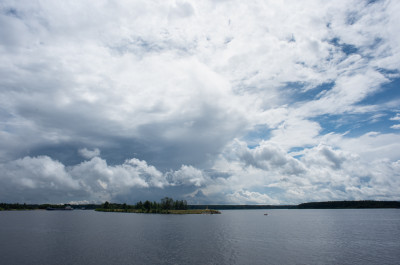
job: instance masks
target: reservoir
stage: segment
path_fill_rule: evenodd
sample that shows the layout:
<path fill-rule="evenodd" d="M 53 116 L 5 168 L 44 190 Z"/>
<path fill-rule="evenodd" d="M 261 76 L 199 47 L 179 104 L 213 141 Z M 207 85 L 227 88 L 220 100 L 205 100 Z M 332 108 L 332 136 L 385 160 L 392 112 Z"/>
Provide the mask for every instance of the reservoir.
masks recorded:
<path fill-rule="evenodd" d="M 0 211 L 0 263 L 4 265 L 13 264 L 177 264 L 400 264 L 400 209 L 362 209 L 320 210 L 276 209 L 274 210 L 223 210 L 221 215 L 176 215 L 109 213 L 86 210 L 62 211 Z"/>

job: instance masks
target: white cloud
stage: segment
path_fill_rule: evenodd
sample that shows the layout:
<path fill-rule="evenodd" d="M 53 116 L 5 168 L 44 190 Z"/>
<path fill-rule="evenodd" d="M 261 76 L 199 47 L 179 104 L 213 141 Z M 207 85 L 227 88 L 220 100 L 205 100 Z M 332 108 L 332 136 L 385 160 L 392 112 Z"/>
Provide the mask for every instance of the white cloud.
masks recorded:
<path fill-rule="evenodd" d="M 190 202 L 250 204 L 274 204 L 297 203 L 313 200 L 372 199 L 398 199 L 398 179 L 399 162 L 385 158 L 368 161 L 364 157 L 326 145 L 321 145 L 305 150 L 299 160 L 294 158 L 273 144 L 266 142 L 254 149 L 249 149 L 241 142 L 236 142 L 214 165 L 214 178 L 195 167 L 182 165 L 179 170 L 162 173 L 142 160 L 130 159 L 119 165 L 108 165 L 106 161 L 98 157 L 66 168 L 62 163 L 45 156 L 39 157 L 27 157 L 0 165 L 3 174 L 0 180 L 2 195 L 0 199 L 4 201 L 17 201 L 21 198 L 35 202 L 57 202 L 80 201 L 101 202 L 107 200 L 121 200 L 117 198 L 129 198 L 130 194 L 141 189 L 163 189 L 167 192 L 170 187 L 181 188 L 188 187 L 197 188 L 191 191 L 186 189 L 186 197 Z"/>
<path fill-rule="evenodd" d="M 319 133 L 322 129 L 320 125 L 316 122 L 308 120 L 296 118 L 287 118 L 271 132 L 272 136 L 270 140 L 271 141 L 288 150 L 292 147 L 298 147 L 309 146 L 314 145 L 318 143 L 318 139 Z"/>
<path fill-rule="evenodd" d="M 343 149 L 359 155 L 366 161 L 370 161 L 382 159 L 389 159 L 393 161 L 396 161 L 400 159 L 400 155 L 398 151 L 400 147 L 400 135 L 396 134 L 386 134 L 375 132 L 370 132 L 355 138 L 344 138 L 337 142 L 336 143 L 339 147 Z"/>
<path fill-rule="evenodd" d="M 80 195 L 79 186 L 79 182 L 71 177 L 67 172 L 65 166 L 61 163 L 46 156 L 41 156 L 37 157 L 27 157 L 9 162 L 0 164 L 0 168 L 2 173 L 0 179 L 1 201 L 13 202 L 32 201 L 50 202 L 51 199 L 56 198 L 57 202 L 63 199 L 68 200 Z"/>
<path fill-rule="evenodd" d="M 267 204 L 271 205 L 276 204 L 274 205 L 279 204 L 279 201 L 275 199 L 270 198 L 267 194 L 262 194 L 257 192 L 243 191 L 237 191 L 233 193 L 226 196 L 229 203 L 236 204 L 244 204 L 242 203 L 249 204 Z"/>
<path fill-rule="evenodd" d="M 98 202 L 111 199 L 120 194 L 128 193 L 133 188 L 148 188 L 152 187 L 161 188 L 168 184 L 162 173 L 158 171 L 155 167 L 147 165 L 145 161 L 134 159 L 128 160 L 124 163 L 120 165 L 111 166 L 104 160 L 98 157 L 92 159 L 70 167 L 66 167 L 61 163 L 46 156 L 38 157 L 27 157 L 6 163 L 0 164 L 3 174 L 0 181 L 2 187 L 2 194 L 0 200 L 7 201 L 14 200 L 19 201 L 21 197 L 27 200 L 44 203 L 53 201 L 64 202 L 75 200 L 71 198 L 80 198 L 92 201 Z"/>
<path fill-rule="evenodd" d="M 332 114 L 337 115 L 345 113 L 361 113 L 373 110 L 371 107 L 361 105 L 361 106 L 354 105 L 369 96 L 375 93 L 379 90 L 381 85 L 388 81 L 385 77 L 377 71 L 365 69 L 366 73 L 361 73 L 349 76 L 342 76 L 336 79 L 336 84 L 332 89 L 326 92 L 318 99 L 306 103 L 299 108 L 293 110 L 299 115 L 303 115 L 306 117 L 313 117 L 326 114 Z"/>
<path fill-rule="evenodd" d="M 398 113 L 395 113 L 397 114 L 393 117 L 389 119 L 395 121 L 400 121 L 400 114 Z M 396 124 L 394 125 L 393 125 L 389 128 L 396 129 L 400 129 L 400 124 Z"/>
<path fill-rule="evenodd" d="M 90 158 L 96 157 L 100 155 L 100 150 L 97 148 L 96 148 L 92 150 L 88 150 L 87 148 L 83 148 L 78 150 L 79 154 L 83 156 L 83 157 L 87 159 L 92 159 Z"/>
<path fill-rule="evenodd" d="M 250 201 L 241 191 L 246 191 L 250 194 L 255 193 L 267 195 L 269 198 L 260 196 L 258 201 L 254 198 L 253 203 L 269 204 L 269 202 L 290 203 L 299 203 L 309 201 L 367 199 L 398 199 L 398 181 L 396 168 L 399 162 L 383 157 L 368 157 L 322 144 L 298 153 L 302 156 L 298 160 L 288 155 L 284 150 L 271 146 L 271 143 L 264 143 L 264 145 L 251 150 L 241 144 L 239 148 L 235 145 L 225 153 L 230 157 L 222 157 L 215 165 L 215 170 L 227 172 L 229 176 L 225 178 L 218 178 L 213 180 L 210 185 L 202 188 L 202 193 L 216 201 L 231 201 L 235 203 Z M 228 155 L 233 153 L 237 156 Z"/>
<path fill-rule="evenodd" d="M 179 170 L 172 172 L 168 172 L 167 177 L 170 181 L 172 186 L 173 185 L 193 185 L 197 187 L 199 187 L 205 184 L 207 184 L 208 180 L 208 177 L 200 170 L 191 166 L 182 165 L 182 166 Z"/>
<path fill-rule="evenodd" d="M 400 121 L 400 114 L 398 113 L 397 112 L 396 116 L 395 116 L 391 118 L 390 119 L 390 120 L 399 121 Z"/>

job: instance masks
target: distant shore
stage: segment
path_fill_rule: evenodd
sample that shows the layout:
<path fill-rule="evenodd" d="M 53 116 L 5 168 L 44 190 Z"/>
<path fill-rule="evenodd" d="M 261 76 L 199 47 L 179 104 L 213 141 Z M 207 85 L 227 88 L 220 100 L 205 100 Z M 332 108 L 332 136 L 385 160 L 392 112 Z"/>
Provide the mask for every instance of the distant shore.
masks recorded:
<path fill-rule="evenodd" d="M 360 201 L 333 201 L 315 202 L 311 202 L 303 203 L 296 205 L 189 205 L 189 209 L 199 209 L 207 207 L 210 209 L 226 210 L 243 209 L 365 209 L 388 208 L 400 208 L 400 201 L 381 201 L 365 200 Z"/>
<path fill-rule="evenodd" d="M 362 201 L 337 201 L 311 202 L 303 203 L 296 205 L 211 205 L 213 204 L 205 205 L 188 205 L 184 207 L 186 209 L 168 209 L 169 213 L 174 214 L 185 214 L 190 213 L 192 214 L 205 213 L 200 211 L 220 210 L 261 209 L 367 209 L 390 208 L 400 208 L 400 201 L 379 201 L 366 200 Z M 159 213 L 157 212 L 153 212 L 135 208 L 135 205 L 119 204 L 109 204 L 113 205 L 112 209 L 103 209 L 104 204 L 81 204 L 77 205 L 65 204 L 30 204 L 8 203 L 0 203 L 0 211 L 15 210 L 46 210 L 47 208 L 58 209 L 65 209 L 65 207 L 71 207 L 72 209 L 87 210 L 93 210 L 97 209 L 104 212 L 113 212 L 152 213 Z"/>

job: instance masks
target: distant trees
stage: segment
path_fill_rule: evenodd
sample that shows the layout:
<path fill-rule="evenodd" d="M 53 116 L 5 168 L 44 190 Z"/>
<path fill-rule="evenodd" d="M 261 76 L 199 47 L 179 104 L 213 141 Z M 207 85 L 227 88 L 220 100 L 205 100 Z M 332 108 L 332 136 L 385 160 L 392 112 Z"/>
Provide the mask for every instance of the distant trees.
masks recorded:
<path fill-rule="evenodd" d="M 14 203 L 10 204 L 6 203 L 0 203 L 0 210 L 31 210 L 39 208 L 35 205 L 27 205 L 25 202 L 24 204 Z"/>
<path fill-rule="evenodd" d="M 148 212 L 150 211 L 152 207 L 152 203 L 149 201 L 147 199 L 143 205 L 144 210 Z"/>
<path fill-rule="evenodd" d="M 163 197 L 165 198 L 162 198 L 160 203 L 155 202 L 145 201 L 143 204 L 140 200 L 135 206 L 135 210 L 136 209 L 143 212 L 152 213 L 158 213 L 170 210 L 187 210 L 188 208 L 186 200 L 178 200 L 174 201 L 172 198 L 168 197 Z"/>
<path fill-rule="evenodd" d="M 366 200 L 362 201 L 333 201 L 319 202 L 315 202 L 303 203 L 298 205 L 297 208 L 302 209 L 343 209 L 350 208 L 348 209 L 369 208 L 400 208 L 400 202 L 398 201 L 377 201 Z"/>
<path fill-rule="evenodd" d="M 30 210 L 45 209 L 49 208 L 58 209 L 63 209 L 67 206 L 72 206 L 69 204 L 30 204 L 22 203 L 24 204 L 14 203 L 0 203 L 0 210 Z"/>
<path fill-rule="evenodd" d="M 187 210 L 188 206 L 186 200 L 174 200 L 169 197 L 162 198 L 160 203 L 156 202 L 157 201 L 152 202 L 148 200 L 144 202 L 140 201 L 133 205 L 121 204 L 105 202 L 100 206 L 102 207 L 97 210 L 108 211 L 130 212 L 147 213 L 166 213 L 170 210 Z"/>
<path fill-rule="evenodd" d="M 173 208 L 173 204 L 174 202 L 172 198 L 166 197 L 161 200 L 161 208 L 164 210 L 171 210 Z"/>

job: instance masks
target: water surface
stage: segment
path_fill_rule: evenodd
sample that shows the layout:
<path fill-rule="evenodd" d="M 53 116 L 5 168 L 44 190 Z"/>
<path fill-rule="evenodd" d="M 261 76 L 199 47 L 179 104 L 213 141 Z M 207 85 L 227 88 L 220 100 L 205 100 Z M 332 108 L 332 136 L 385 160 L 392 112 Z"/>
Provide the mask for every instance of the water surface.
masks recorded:
<path fill-rule="evenodd" d="M 77 210 L 71 211 L 18 211 L 0 212 L 0 254 L 1 264 L 399 264 L 400 256 L 400 209 L 321 210 L 281 210 L 226 210 L 220 215 L 174 215 L 107 213 Z M 263 215 L 268 211 L 268 216 Z"/>

